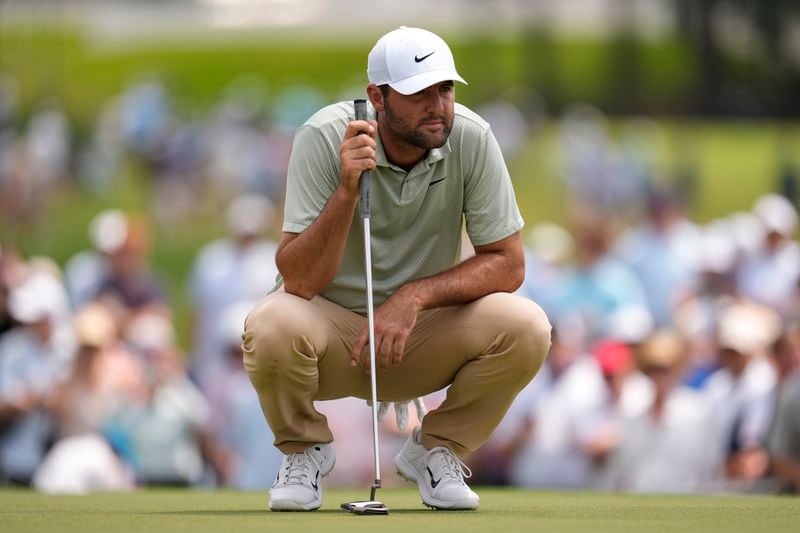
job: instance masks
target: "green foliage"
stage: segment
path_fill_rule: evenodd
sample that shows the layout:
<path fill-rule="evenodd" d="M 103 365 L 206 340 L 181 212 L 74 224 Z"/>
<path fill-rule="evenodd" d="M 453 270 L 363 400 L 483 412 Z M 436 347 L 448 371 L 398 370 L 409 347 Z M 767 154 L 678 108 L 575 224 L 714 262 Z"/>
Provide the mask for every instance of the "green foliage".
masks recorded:
<path fill-rule="evenodd" d="M 275 95 L 282 89 L 298 83 L 309 83 L 321 89 L 329 98 L 337 98 L 345 87 L 366 84 L 366 52 L 372 44 L 372 37 L 300 41 L 278 32 L 271 35 L 231 37 L 213 36 L 183 40 L 147 40 L 122 44 L 85 34 L 74 28 L 33 25 L 2 25 L 0 32 L 0 72 L 11 73 L 21 82 L 22 98 L 26 109 L 46 98 L 60 99 L 83 128 L 91 124 L 99 106 L 119 94 L 133 79 L 146 73 L 160 76 L 184 112 L 194 113 L 215 103 L 226 86 L 245 73 L 263 79 L 265 94 Z M 632 64 L 625 62 L 621 73 L 614 60 L 621 50 L 617 42 L 590 40 L 556 40 L 545 34 L 511 33 L 493 36 L 478 34 L 443 34 L 451 43 L 461 72 L 470 84 L 459 91 L 459 98 L 469 106 L 492 99 L 523 83 L 543 93 L 555 109 L 575 100 L 585 100 L 599 105 L 616 102 L 619 79 Z M 638 100 L 649 109 L 669 109 L 669 104 L 688 92 L 697 84 L 697 70 L 689 46 L 674 40 L 635 43 L 632 54 L 637 66 Z"/>

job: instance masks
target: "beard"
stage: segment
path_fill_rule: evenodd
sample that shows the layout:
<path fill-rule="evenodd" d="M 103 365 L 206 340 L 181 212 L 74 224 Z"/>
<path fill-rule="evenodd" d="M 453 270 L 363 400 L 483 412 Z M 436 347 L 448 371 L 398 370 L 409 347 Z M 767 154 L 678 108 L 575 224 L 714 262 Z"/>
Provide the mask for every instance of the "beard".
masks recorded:
<path fill-rule="evenodd" d="M 445 115 L 429 115 L 425 117 L 416 125 L 412 125 L 405 116 L 395 114 L 391 106 L 386 103 L 384 110 L 388 125 L 396 138 L 414 146 L 427 150 L 438 148 L 444 145 L 447 141 L 452 129 L 453 121 L 452 117 L 449 118 Z M 434 133 L 427 133 L 421 129 L 423 122 L 441 120 L 443 124 L 441 131 Z"/>

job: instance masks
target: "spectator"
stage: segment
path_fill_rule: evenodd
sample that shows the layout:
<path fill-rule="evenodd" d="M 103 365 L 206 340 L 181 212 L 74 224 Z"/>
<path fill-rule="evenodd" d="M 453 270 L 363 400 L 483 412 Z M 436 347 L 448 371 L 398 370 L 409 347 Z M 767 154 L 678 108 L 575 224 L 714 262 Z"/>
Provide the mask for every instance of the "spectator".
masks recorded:
<path fill-rule="evenodd" d="M 770 353 L 775 368 L 777 381 L 776 392 L 779 395 L 782 388 L 800 369 L 800 327 L 796 324 L 791 324 L 784 328 L 780 335 L 771 346 Z"/>
<path fill-rule="evenodd" d="M 715 422 L 719 429 L 719 439 L 716 448 L 723 454 L 727 484 L 732 489 L 752 490 L 767 472 L 768 460 L 765 445 L 769 424 L 772 417 L 772 401 L 776 380 L 775 370 L 766 358 L 766 352 L 777 337 L 780 329 L 780 320 L 774 310 L 749 302 L 739 302 L 723 308 L 720 312 L 716 336 L 722 367 L 709 378 L 705 388 L 714 407 Z"/>
<path fill-rule="evenodd" d="M 64 494 L 83 494 L 95 491 L 121 491 L 134 489 L 133 475 L 105 440 L 97 434 L 88 433 L 65 438 L 55 444 L 37 471 L 33 480 L 34 487 L 41 492 Z"/>
<path fill-rule="evenodd" d="M 0 128 L 0 210 L 14 223 L 36 221 L 47 206 L 50 195 L 65 183 L 70 171 L 71 149 L 70 128 L 64 113 L 54 104 L 45 104 L 38 107 L 30 118 L 27 130 L 24 135 L 17 135 L 11 130 L 4 131 Z M 4 103 L 0 103 L 0 108 L 5 107 Z"/>
<path fill-rule="evenodd" d="M 75 254 L 67 263 L 65 269 L 66 281 L 73 307 L 77 310 L 93 300 L 102 299 L 113 310 L 118 320 L 123 321 L 126 315 L 148 307 L 166 308 L 166 298 L 161 283 L 149 264 L 150 236 L 149 222 L 143 216 L 126 214 L 117 209 L 109 209 L 98 214 L 90 223 L 89 234 L 93 249 Z"/>
<path fill-rule="evenodd" d="M 630 345 L 614 340 L 604 340 L 596 345 L 592 353 L 602 374 L 605 385 L 604 401 L 586 415 L 582 430 L 585 431 L 584 452 L 592 462 L 594 473 L 590 486 L 603 487 L 602 477 L 609 459 L 624 437 L 623 432 L 624 417 L 639 414 L 650 400 L 652 391 L 648 384 L 642 381 L 642 376 L 634 371 L 633 351 Z"/>
<path fill-rule="evenodd" d="M 251 385 L 242 363 L 242 338 L 244 319 L 252 306 L 252 302 L 242 301 L 229 305 L 221 314 L 217 324 L 219 341 L 223 352 L 217 355 L 218 365 L 214 379 L 209 381 L 206 393 L 210 409 L 209 428 L 215 439 L 230 455 L 230 472 L 226 483 L 234 488 L 250 490 L 268 488 L 274 481 L 274 473 L 279 468 L 283 455 L 275 448 L 264 444 L 275 440 L 267 424 L 252 423 L 263 416 L 257 394 Z"/>
<path fill-rule="evenodd" d="M 518 397 L 509 413 L 507 424 L 516 419 L 516 435 L 508 439 L 507 450 L 511 457 L 508 469 L 509 480 L 514 485 L 528 487 L 570 488 L 575 489 L 588 486 L 592 472 L 592 462 L 585 452 L 585 446 L 589 437 L 583 424 L 588 413 L 593 412 L 603 403 L 605 391 L 601 373 L 594 358 L 583 353 L 581 347 L 561 335 L 564 329 L 560 329 L 559 334 L 553 336 L 553 344 L 547 359 L 536 378 Z"/>
<path fill-rule="evenodd" d="M 797 225 L 797 211 L 791 202 L 784 197 L 776 194 L 768 194 L 759 198 L 753 209 L 765 228 L 766 234 L 759 250 L 745 259 L 740 269 L 737 282 L 740 294 L 751 300 L 775 308 L 785 319 L 796 312 L 797 288 L 800 281 L 800 245 L 793 240 Z"/>
<path fill-rule="evenodd" d="M 206 461 L 212 466 L 218 482 L 225 483 L 229 471 L 227 458 L 208 431 L 208 405 L 203 395 L 188 378 L 174 343 L 174 329 L 166 316 L 153 311 L 144 311 L 137 314 L 126 326 L 124 338 L 142 357 L 145 373 L 145 386 L 142 395 L 117 412 L 113 418 L 111 427 L 112 441 L 131 452 L 129 459 L 133 465 L 139 482 L 146 485 L 192 486 L 201 483 L 204 478 Z"/>
<path fill-rule="evenodd" d="M 75 317 L 75 327 L 78 340 L 78 347 L 69 377 L 56 389 L 49 406 L 55 417 L 58 439 L 37 470 L 32 483 L 37 490 L 48 493 L 81 494 L 96 491 L 112 490 L 117 491 L 134 489 L 134 479 L 132 471 L 115 452 L 104 435 L 109 418 L 117 410 L 125 406 L 134 388 L 141 387 L 141 369 L 133 364 L 129 353 L 121 348 L 111 312 L 99 303 L 94 303 L 81 310 Z"/>
<path fill-rule="evenodd" d="M 800 490 L 800 371 L 800 334 L 793 328 L 786 331 L 774 345 L 773 352 L 778 362 L 781 385 L 778 391 L 775 411 L 768 439 L 768 449 L 771 457 L 772 471 L 777 480 L 779 492 L 797 494 Z"/>
<path fill-rule="evenodd" d="M 104 300 L 109 305 L 123 313 L 133 313 L 149 308 L 167 309 L 166 297 L 160 282 L 149 264 L 150 238 L 150 229 L 148 220 L 141 216 L 125 216 L 124 237 L 122 241 L 108 256 L 108 269 L 98 288 L 95 298 Z"/>
<path fill-rule="evenodd" d="M 19 284 L 25 275 L 26 267 L 25 262 L 14 247 L 7 244 L 4 246 L 0 243 L 0 335 L 8 331 L 15 325 L 9 309 L 9 298 L 12 288 Z"/>
<path fill-rule="evenodd" d="M 100 303 L 93 303 L 78 311 L 74 320 L 78 346 L 69 377 L 55 390 L 51 404 L 51 410 L 56 418 L 59 438 L 92 433 L 100 434 L 104 432 L 109 419 L 117 409 L 123 408 L 131 398 L 140 393 L 143 384 L 143 372 L 141 361 L 121 343 L 114 318 L 110 310 Z"/>
<path fill-rule="evenodd" d="M 74 337 L 70 324 L 66 321 L 65 314 L 68 307 L 66 293 L 58 280 L 46 273 L 37 273 L 30 276 L 10 292 L 9 309 L 12 317 L 19 325 L 0 336 L 0 477 L 14 483 L 28 485 L 45 454 L 53 432 L 53 422 L 46 409 L 51 391 L 67 377 L 74 349 Z"/>
<path fill-rule="evenodd" d="M 658 330 L 637 349 L 636 358 L 638 368 L 653 383 L 653 399 L 643 413 L 626 419 L 623 428 L 623 435 L 610 460 L 605 482 L 613 489 L 638 492 L 675 492 L 686 493 L 708 490 L 711 485 L 715 462 L 713 446 L 709 446 L 709 437 L 712 430 L 710 405 L 701 394 L 680 384 L 687 356 L 686 345 L 676 334 L 668 330 Z"/>
<path fill-rule="evenodd" d="M 556 223 L 544 222 L 536 225 L 528 232 L 525 242 L 525 277 L 522 285 L 517 293 L 531 299 L 539 304 L 549 316 L 553 314 L 558 295 L 559 288 L 564 284 L 567 276 L 567 266 L 573 258 L 575 243 L 572 237 L 566 229 Z"/>
<path fill-rule="evenodd" d="M 228 346 L 223 346 L 218 335 L 222 313 L 230 306 L 242 300 L 257 300 L 269 292 L 275 285 L 278 272 L 275 263 L 276 243 L 265 237 L 271 226 L 274 208 L 268 198 L 250 195 L 239 197 L 230 204 L 226 212 L 229 236 L 214 241 L 204 246 L 199 252 L 192 268 L 189 284 L 190 298 L 194 305 L 195 314 L 192 355 L 192 374 L 204 391 L 212 387 L 220 366 L 225 366 L 228 358 Z"/>
<path fill-rule="evenodd" d="M 729 225 L 721 221 L 716 221 L 702 228 L 699 253 L 699 271 L 698 284 L 689 296 L 676 307 L 674 314 L 674 321 L 676 329 L 689 344 L 688 350 L 690 357 L 687 363 L 685 378 L 686 383 L 695 388 L 703 387 L 710 375 L 720 368 L 719 355 L 716 340 L 718 314 L 723 309 L 737 300 L 735 277 L 737 261 L 737 247 L 736 240 Z"/>
<path fill-rule="evenodd" d="M 647 300 L 641 284 L 629 267 L 609 253 L 609 243 L 612 228 L 609 219 L 604 216 L 586 209 L 574 217 L 571 228 L 576 244 L 575 262 L 567 270 L 567 274 L 553 305 L 555 320 L 560 317 L 579 314 L 589 329 L 588 341 L 593 342 L 606 336 L 609 326 L 606 320 L 621 308 L 629 306 L 647 307 Z"/>
<path fill-rule="evenodd" d="M 683 211 L 682 201 L 677 192 L 653 188 L 649 191 L 647 217 L 645 222 L 621 235 L 615 242 L 614 251 L 633 271 L 640 281 L 647 297 L 648 308 L 657 327 L 672 327 L 675 306 L 689 295 L 691 289 L 696 286 L 697 265 L 697 253 L 700 233 L 695 224 L 689 221 Z"/>
<path fill-rule="evenodd" d="M 92 248 L 75 254 L 67 261 L 64 271 L 66 285 L 73 308 L 78 310 L 98 296 L 100 287 L 109 274 L 110 267 L 109 262 L 110 255 L 124 244 L 127 234 L 127 221 L 124 213 L 118 209 L 107 209 L 97 214 L 90 223 L 88 233 Z"/>

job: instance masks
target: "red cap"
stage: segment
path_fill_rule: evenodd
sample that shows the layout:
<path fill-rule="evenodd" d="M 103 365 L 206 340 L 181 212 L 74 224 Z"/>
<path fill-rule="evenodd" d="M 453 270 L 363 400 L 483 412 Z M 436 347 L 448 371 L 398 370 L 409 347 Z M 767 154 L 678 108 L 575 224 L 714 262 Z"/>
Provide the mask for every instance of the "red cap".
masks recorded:
<path fill-rule="evenodd" d="M 593 351 L 596 360 L 604 375 L 608 375 L 615 374 L 628 369 L 632 366 L 633 359 L 633 355 L 629 346 L 618 341 L 610 340 L 603 340 L 596 345 Z"/>

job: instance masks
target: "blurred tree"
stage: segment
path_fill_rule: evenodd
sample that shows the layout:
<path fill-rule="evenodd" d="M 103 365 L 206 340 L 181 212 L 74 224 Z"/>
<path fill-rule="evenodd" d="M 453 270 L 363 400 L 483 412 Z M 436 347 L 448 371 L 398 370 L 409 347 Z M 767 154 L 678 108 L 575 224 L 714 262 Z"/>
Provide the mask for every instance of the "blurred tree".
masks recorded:
<path fill-rule="evenodd" d="M 800 13 L 800 3 L 795 0 L 676 0 L 675 5 L 680 31 L 695 45 L 701 69 L 696 111 L 702 114 L 753 114 L 783 117 L 800 115 L 800 101 L 795 97 L 800 91 L 800 59 L 790 45 L 788 36 Z M 726 31 L 729 35 L 735 35 L 735 39 L 724 39 Z M 741 49 L 732 50 L 736 45 Z"/>
<path fill-rule="evenodd" d="M 641 73 L 639 40 L 636 31 L 635 0 L 620 0 L 621 9 L 609 10 L 613 26 L 618 29 L 611 38 L 610 47 L 609 69 L 610 71 L 608 87 L 609 91 L 608 99 L 610 106 L 608 111 L 626 114 L 634 113 L 644 105 L 641 92 Z"/>

